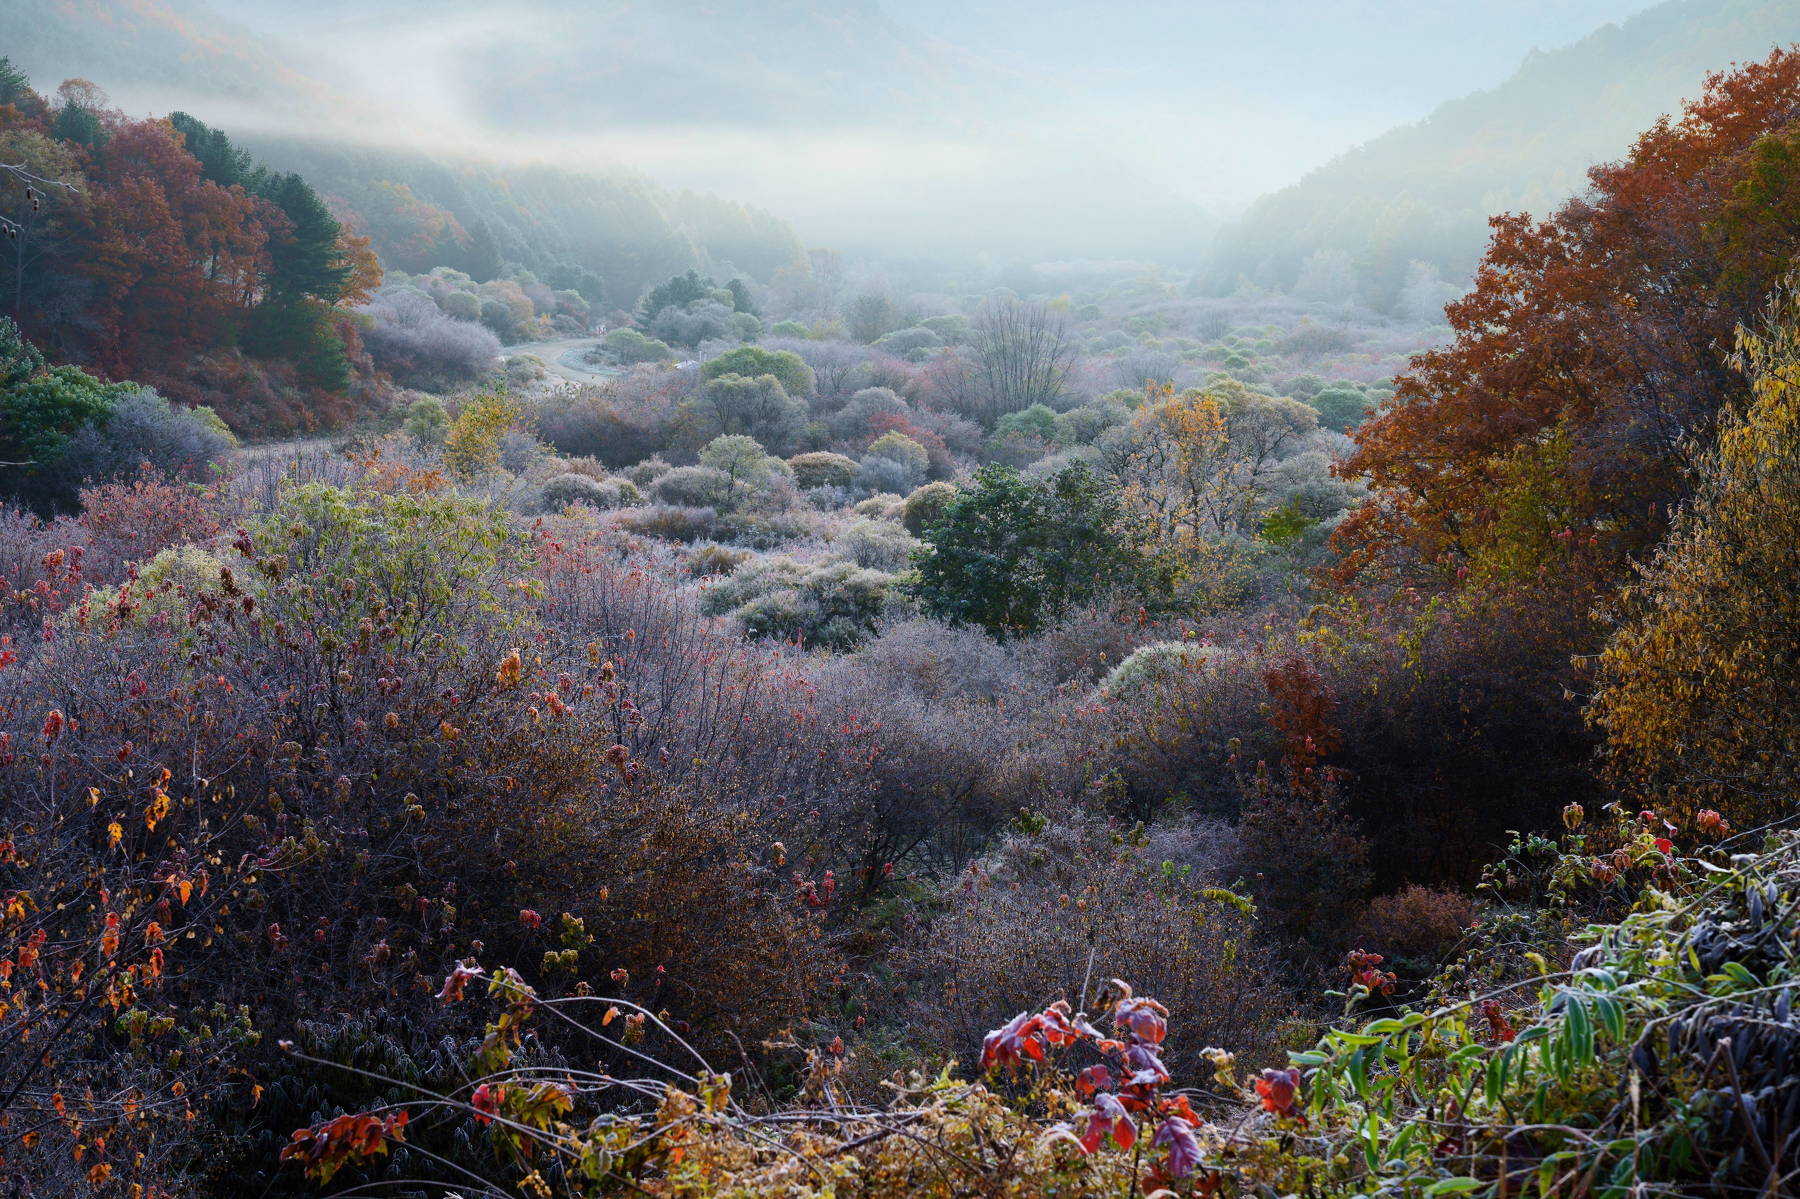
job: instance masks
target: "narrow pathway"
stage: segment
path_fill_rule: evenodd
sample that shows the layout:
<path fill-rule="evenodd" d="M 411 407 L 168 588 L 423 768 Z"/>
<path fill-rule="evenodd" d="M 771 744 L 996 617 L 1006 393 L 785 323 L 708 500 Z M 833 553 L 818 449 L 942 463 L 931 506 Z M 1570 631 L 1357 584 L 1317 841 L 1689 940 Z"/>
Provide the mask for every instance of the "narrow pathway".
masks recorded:
<path fill-rule="evenodd" d="M 600 338 L 585 337 L 524 343 L 506 348 L 503 352 L 505 359 L 529 353 L 543 360 L 548 371 L 562 379 L 577 383 L 593 383 L 621 375 L 625 372 L 619 367 L 594 365 L 584 360 L 585 353 L 601 346 Z"/>

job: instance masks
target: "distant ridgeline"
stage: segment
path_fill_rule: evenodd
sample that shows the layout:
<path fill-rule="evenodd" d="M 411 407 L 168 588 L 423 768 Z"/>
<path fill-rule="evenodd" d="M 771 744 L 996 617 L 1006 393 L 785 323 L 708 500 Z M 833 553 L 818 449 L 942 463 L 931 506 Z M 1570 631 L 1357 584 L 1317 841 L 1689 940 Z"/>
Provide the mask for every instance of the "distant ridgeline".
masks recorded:
<path fill-rule="evenodd" d="M 604 283 L 604 304 L 613 309 L 630 309 L 647 288 L 693 267 L 722 277 L 740 273 L 766 282 L 783 266 L 804 262 L 803 247 L 791 227 L 770 214 L 707 195 L 667 192 L 649 179 L 623 171 L 591 176 L 548 167 L 501 168 L 472 162 L 448 162 L 417 153 L 292 138 L 265 137 L 248 140 L 261 157 L 312 180 L 340 216 L 369 237 L 385 265 L 414 274 L 447 265 L 486 282 L 510 265 L 532 271 L 552 287 L 579 290 L 596 307 L 602 302 L 591 286 L 595 276 Z"/>
<path fill-rule="evenodd" d="M 1221 295 L 1244 281 L 1327 300 L 1357 299 L 1385 312 L 1406 306 L 1408 289 L 1425 294 L 1437 278 L 1459 286 L 1468 279 L 1486 244 L 1490 214 L 1524 210 L 1542 216 L 1584 188 L 1588 166 L 1616 156 L 1660 116 L 1700 93 L 1706 73 L 1737 61 L 1761 60 L 1774 48 L 1800 40 L 1800 15 L 1788 0 L 1672 0 L 1552 53 L 1534 52 L 1505 84 L 1443 105 L 1423 122 L 1394 130 L 1339 157 L 1287 188 L 1265 197 L 1219 235 L 1207 286 Z"/>

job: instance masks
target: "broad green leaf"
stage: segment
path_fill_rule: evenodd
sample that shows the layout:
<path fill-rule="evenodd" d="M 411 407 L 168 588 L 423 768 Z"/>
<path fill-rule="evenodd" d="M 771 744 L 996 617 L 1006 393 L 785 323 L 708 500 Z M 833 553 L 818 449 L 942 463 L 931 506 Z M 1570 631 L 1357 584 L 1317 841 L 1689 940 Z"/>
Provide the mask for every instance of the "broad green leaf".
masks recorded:
<path fill-rule="evenodd" d="M 1609 1038 L 1616 1043 L 1624 1043 L 1627 1033 L 1627 1024 L 1623 1007 L 1616 999 L 1609 995 L 1596 995 L 1594 1001 L 1596 1010 Z"/>
<path fill-rule="evenodd" d="M 1741 986 L 1748 988 L 1761 987 L 1761 980 L 1741 963 L 1733 961 L 1728 961 L 1721 966 L 1722 973 Z"/>

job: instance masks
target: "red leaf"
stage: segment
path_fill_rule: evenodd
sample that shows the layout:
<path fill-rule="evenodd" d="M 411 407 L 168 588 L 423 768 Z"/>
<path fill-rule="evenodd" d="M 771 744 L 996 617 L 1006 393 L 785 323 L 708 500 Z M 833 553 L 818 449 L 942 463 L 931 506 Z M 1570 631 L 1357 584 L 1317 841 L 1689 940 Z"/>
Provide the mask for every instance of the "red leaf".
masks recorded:
<path fill-rule="evenodd" d="M 1154 1135 L 1153 1145 L 1167 1149 L 1167 1173 L 1174 1178 L 1187 1178 L 1197 1167 L 1200 1160 L 1200 1149 L 1191 1123 L 1182 1117 L 1172 1116 L 1163 1122 Z"/>

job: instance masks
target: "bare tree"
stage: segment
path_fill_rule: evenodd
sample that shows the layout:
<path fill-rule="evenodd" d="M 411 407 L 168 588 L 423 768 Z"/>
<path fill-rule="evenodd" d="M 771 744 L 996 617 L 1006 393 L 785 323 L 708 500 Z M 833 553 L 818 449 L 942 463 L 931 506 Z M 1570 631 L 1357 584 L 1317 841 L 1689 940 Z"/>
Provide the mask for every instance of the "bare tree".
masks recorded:
<path fill-rule="evenodd" d="M 1055 408 L 1064 395 L 1075 351 L 1063 320 L 1042 303 L 1030 303 L 1008 298 L 992 300 L 985 305 L 975 320 L 970 343 L 976 358 L 980 418 L 990 427 L 1001 416 L 1041 403 Z"/>
<path fill-rule="evenodd" d="M 11 308 L 16 314 L 22 310 L 27 267 L 44 253 L 44 247 L 36 235 L 45 216 L 45 199 L 51 191 L 62 191 L 73 194 L 76 190 L 71 184 L 43 177 L 31 169 L 33 164 L 22 161 L 15 163 L 0 162 L 0 195 L 12 189 L 6 185 L 15 185 L 23 189 L 23 201 L 10 216 L 4 208 L 0 208 L 0 233 L 11 252 L 13 284 Z"/>

